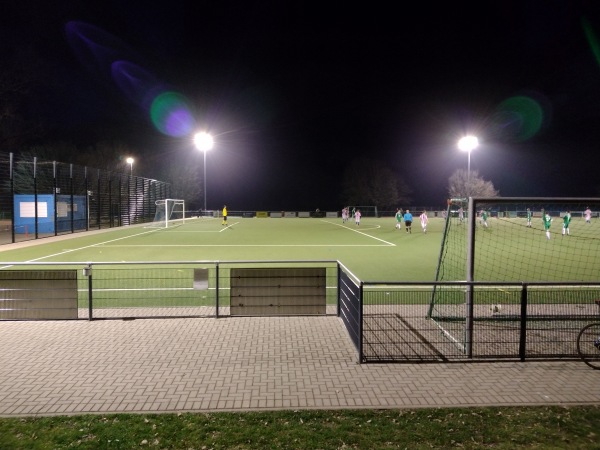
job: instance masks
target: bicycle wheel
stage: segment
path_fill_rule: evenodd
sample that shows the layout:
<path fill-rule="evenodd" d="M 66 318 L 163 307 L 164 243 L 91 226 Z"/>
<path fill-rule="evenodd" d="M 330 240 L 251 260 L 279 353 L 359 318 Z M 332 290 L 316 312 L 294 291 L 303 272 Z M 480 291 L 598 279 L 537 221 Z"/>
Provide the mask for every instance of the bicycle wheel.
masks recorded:
<path fill-rule="evenodd" d="M 591 323 L 580 330 L 577 340 L 577 350 L 580 357 L 586 364 L 594 369 L 600 369 L 600 349 L 594 345 L 594 341 L 600 338 L 600 323 Z"/>

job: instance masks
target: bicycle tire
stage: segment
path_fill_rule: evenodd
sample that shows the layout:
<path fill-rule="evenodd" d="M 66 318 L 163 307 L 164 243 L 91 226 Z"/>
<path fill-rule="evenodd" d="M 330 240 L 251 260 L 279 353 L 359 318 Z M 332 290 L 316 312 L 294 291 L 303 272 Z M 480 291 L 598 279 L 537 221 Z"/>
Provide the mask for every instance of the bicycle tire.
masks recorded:
<path fill-rule="evenodd" d="M 586 364 L 594 369 L 600 370 L 600 349 L 594 346 L 594 341 L 600 337 L 600 323 L 593 323 L 587 325 L 581 329 L 577 338 L 577 350 L 580 357 Z"/>

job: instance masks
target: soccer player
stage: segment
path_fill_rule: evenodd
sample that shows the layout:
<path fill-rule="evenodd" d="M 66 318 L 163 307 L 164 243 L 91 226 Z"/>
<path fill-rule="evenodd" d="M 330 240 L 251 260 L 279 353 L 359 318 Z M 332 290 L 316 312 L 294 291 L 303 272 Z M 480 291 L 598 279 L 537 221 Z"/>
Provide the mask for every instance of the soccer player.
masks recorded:
<path fill-rule="evenodd" d="M 552 220 L 551 216 L 546 212 L 542 211 L 542 218 L 545 231 L 547 239 L 549 240 L 550 238 L 550 228 Z"/>
<path fill-rule="evenodd" d="M 464 211 L 462 207 L 461 206 L 458 210 L 458 214 L 459 222 L 462 223 L 464 219 Z"/>
<path fill-rule="evenodd" d="M 426 233 L 427 231 L 428 218 L 427 215 L 426 211 L 422 211 L 424 212 L 419 216 L 423 232 Z"/>
<path fill-rule="evenodd" d="M 592 212 L 588 206 L 584 212 L 585 222 L 587 223 L 591 223 L 591 220 Z"/>
<path fill-rule="evenodd" d="M 403 216 L 401 207 L 397 211 L 395 216 L 396 222 L 395 228 L 401 230 L 401 225 Z"/>
<path fill-rule="evenodd" d="M 530 208 L 527 208 L 527 227 L 531 227 L 532 216 L 532 212 L 531 212 Z"/>
<path fill-rule="evenodd" d="M 360 226 L 361 213 L 359 209 L 357 210 L 356 210 L 354 214 L 356 226 Z"/>
<path fill-rule="evenodd" d="M 487 211 L 482 209 L 481 214 L 481 218 L 480 220 L 482 225 L 486 228 L 488 227 L 487 219 L 488 215 Z"/>
<path fill-rule="evenodd" d="M 346 207 L 344 207 L 341 212 L 342 212 L 342 220 L 344 224 L 347 220 L 348 218 L 348 211 Z"/>
<path fill-rule="evenodd" d="M 403 217 L 403 219 L 405 223 L 406 232 L 409 233 L 411 233 L 411 227 L 413 219 L 413 217 L 409 210 L 407 209 Z"/>
<path fill-rule="evenodd" d="M 569 226 L 571 220 L 571 216 L 570 211 L 567 211 L 563 218 L 563 225 L 562 232 L 562 236 L 564 236 L 566 231 L 567 236 L 568 235 L 570 235 Z"/>
<path fill-rule="evenodd" d="M 225 204 L 222 211 L 223 220 L 222 221 L 222 225 L 227 225 L 227 208 Z"/>

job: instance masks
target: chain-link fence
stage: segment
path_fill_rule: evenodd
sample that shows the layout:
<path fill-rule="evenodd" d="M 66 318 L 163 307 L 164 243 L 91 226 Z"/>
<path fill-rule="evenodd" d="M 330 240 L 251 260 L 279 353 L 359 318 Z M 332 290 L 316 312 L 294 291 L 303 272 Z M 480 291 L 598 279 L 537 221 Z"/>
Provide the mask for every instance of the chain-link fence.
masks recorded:
<path fill-rule="evenodd" d="M 155 200 L 169 198 L 170 187 L 168 183 L 127 174 L 102 170 L 66 163 L 9 153 L 0 152 L 0 245 L 45 237 L 91 230 L 143 223 L 154 220 Z"/>

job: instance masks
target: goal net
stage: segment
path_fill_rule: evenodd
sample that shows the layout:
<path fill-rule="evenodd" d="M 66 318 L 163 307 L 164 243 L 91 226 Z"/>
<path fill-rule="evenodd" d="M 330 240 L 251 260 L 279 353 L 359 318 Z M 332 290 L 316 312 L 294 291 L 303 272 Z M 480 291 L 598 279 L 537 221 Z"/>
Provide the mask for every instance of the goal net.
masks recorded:
<path fill-rule="evenodd" d="M 348 210 L 351 217 L 352 218 L 353 213 L 357 211 L 358 210 L 360 210 L 362 218 L 363 217 L 378 217 L 378 211 L 377 206 L 347 206 Z"/>
<path fill-rule="evenodd" d="M 436 275 L 436 282 L 475 281 L 475 285 L 456 284 L 436 285 L 431 297 L 428 314 L 449 338 L 460 344 L 464 344 L 468 315 L 473 320 L 516 320 L 521 312 L 521 286 L 503 286 L 502 283 L 539 283 L 527 289 L 528 317 L 572 316 L 574 306 L 582 310 L 592 307 L 595 299 L 600 298 L 600 291 L 597 284 L 600 280 L 600 199 L 546 198 L 497 198 L 451 199 L 448 204 L 444 231 Z M 551 282 L 553 286 L 542 286 Z"/>
<path fill-rule="evenodd" d="M 185 201 L 177 199 L 162 199 L 155 202 L 156 207 L 154 219 L 151 223 L 146 226 L 146 228 L 169 228 L 181 225 L 181 224 L 185 223 Z"/>

